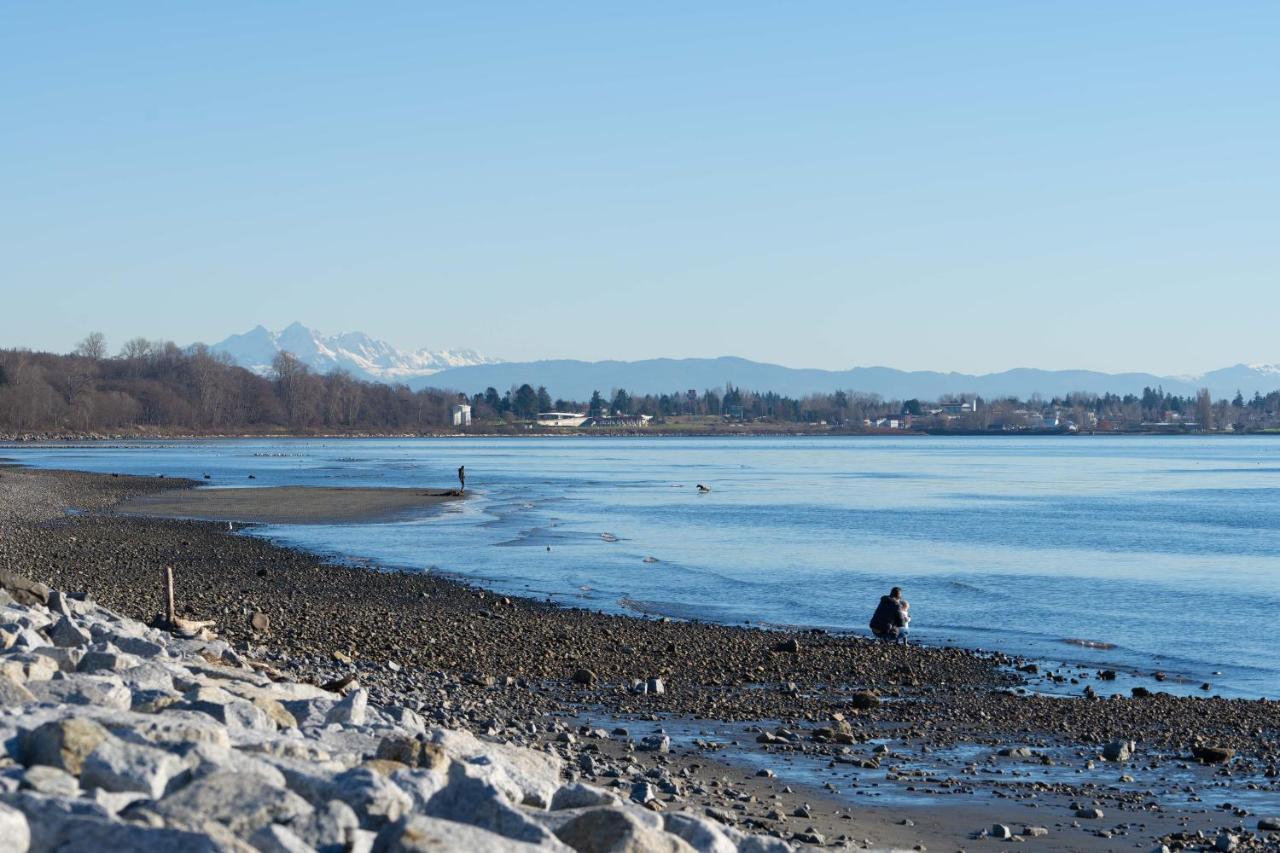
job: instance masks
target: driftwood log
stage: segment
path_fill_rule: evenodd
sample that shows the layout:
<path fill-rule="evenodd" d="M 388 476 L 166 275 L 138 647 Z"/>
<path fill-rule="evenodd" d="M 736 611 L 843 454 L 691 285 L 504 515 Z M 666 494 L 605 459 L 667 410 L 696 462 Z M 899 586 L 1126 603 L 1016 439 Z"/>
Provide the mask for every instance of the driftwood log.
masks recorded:
<path fill-rule="evenodd" d="M 162 620 L 165 626 L 170 632 L 189 639 L 194 638 L 211 639 L 213 635 L 211 629 L 216 623 L 212 620 L 188 620 L 177 615 L 174 585 L 174 576 L 172 567 L 167 565 L 163 567 L 163 588 L 165 604 L 165 612 Z"/>

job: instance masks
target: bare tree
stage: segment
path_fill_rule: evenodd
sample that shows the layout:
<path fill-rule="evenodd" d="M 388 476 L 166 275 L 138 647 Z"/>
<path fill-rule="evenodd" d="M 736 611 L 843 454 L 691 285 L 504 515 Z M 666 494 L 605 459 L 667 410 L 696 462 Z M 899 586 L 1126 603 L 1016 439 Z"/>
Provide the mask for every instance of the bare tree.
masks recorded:
<path fill-rule="evenodd" d="M 73 354 L 83 357 L 98 360 L 106 358 L 107 350 L 105 338 L 101 332 L 90 332 L 78 345 Z"/>

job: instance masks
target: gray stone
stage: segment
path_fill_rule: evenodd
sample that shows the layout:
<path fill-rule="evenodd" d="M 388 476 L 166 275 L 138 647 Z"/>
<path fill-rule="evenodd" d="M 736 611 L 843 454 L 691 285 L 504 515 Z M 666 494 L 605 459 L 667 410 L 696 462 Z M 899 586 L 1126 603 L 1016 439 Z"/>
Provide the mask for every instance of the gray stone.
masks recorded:
<path fill-rule="evenodd" d="M 250 836 L 249 841 L 260 853 L 315 853 L 315 849 L 287 827 L 277 824 L 269 824 L 260 828 Z"/>
<path fill-rule="evenodd" d="M 186 763 L 176 755 L 158 748 L 124 741 L 116 737 L 104 741 L 85 759 L 80 781 L 85 788 L 98 788 L 114 792 L 140 792 L 154 799 L 162 797 L 174 779 L 188 769 Z"/>
<path fill-rule="evenodd" d="M 332 707 L 327 714 L 325 719 L 327 723 L 338 723 L 356 725 L 363 725 L 366 721 L 368 697 L 368 692 L 361 687 L 349 693 Z"/>
<path fill-rule="evenodd" d="M 0 658 L 0 672 L 16 683 L 30 685 L 31 683 L 49 680 L 59 671 L 56 662 L 45 656 L 30 652 L 9 653 Z"/>
<path fill-rule="evenodd" d="M 67 677 L 29 683 L 28 688 L 39 701 L 61 704 L 89 706 L 126 711 L 132 706 L 132 693 L 114 676 L 93 675 L 76 673 Z"/>
<path fill-rule="evenodd" d="M 354 809 L 361 820 L 361 826 L 373 829 L 380 828 L 384 823 L 396 821 L 411 810 L 413 804 L 409 795 L 386 777 L 367 767 L 357 767 L 335 776 L 332 782 L 335 795 Z"/>
<path fill-rule="evenodd" d="M 669 736 L 662 734 L 657 734 L 643 737 L 638 744 L 641 751 L 648 751 L 665 753 L 670 751 L 671 742 Z"/>
<path fill-rule="evenodd" d="M 558 838 L 579 853 L 671 853 L 692 853 L 693 848 L 681 838 L 661 832 L 644 824 L 636 815 L 623 810 L 600 808 L 586 811 L 560 827 L 555 833 Z"/>
<path fill-rule="evenodd" d="M 1267 832 L 1276 831 L 1280 831 L 1280 817 L 1260 818 L 1257 826 L 1258 830 Z"/>
<path fill-rule="evenodd" d="M 1006 840 L 1013 837 L 1013 832 L 1009 826 L 1002 824 L 993 824 L 989 831 L 991 837 L 1001 840 Z"/>
<path fill-rule="evenodd" d="M 170 692 L 175 690 L 173 678 L 167 668 L 158 662 L 147 661 L 135 666 L 120 671 L 119 676 L 124 684 L 134 690 L 160 690 Z"/>
<path fill-rule="evenodd" d="M 570 783 L 559 788 L 553 796 L 550 806 L 551 810 L 577 809 L 598 806 L 609 806 L 621 804 L 619 798 L 613 794 L 605 790 L 581 783 Z"/>
<path fill-rule="evenodd" d="M 1132 741 L 1116 740 L 1107 744 L 1103 750 L 1103 756 L 1106 760 L 1116 762 L 1124 762 L 1130 759 L 1136 749 L 1136 744 Z"/>
<path fill-rule="evenodd" d="M 0 571 L 0 585 L 18 604 L 28 606 L 39 604 L 47 604 L 51 590 L 45 584 L 33 581 L 9 571 Z"/>
<path fill-rule="evenodd" d="M 19 707 L 36 702 L 34 695 L 25 687 L 21 684 L 16 682 L 5 673 L 0 672 L 0 707 Z"/>
<path fill-rule="evenodd" d="M 226 771 L 219 771 L 194 781 L 155 804 L 155 811 L 163 817 L 199 816 L 219 822 L 241 837 L 250 835 L 258 829 L 273 822 L 290 823 L 307 818 L 313 811 L 312 806 L 292 791 L 272 786 L 259 777 Z"/>
<path fill-rule="evenodd" d="M 92 720 L 72 718 L 46 723 L 27 733 L 22 740 L 23 761 L 27 766 L 42 764 L 62 769 L 76 776 L 80 775 L 85 758 L 110 736 L 105 728 Z"/>
<path fill-rule="evenodd" d="M 111 816 L 101 807 L 87 799 L 55 797 L 30 791 L 20 791 L 5 797 L 5 804 L 19 811 L 25 816 L 29 832 L 30 848 L 34 851 L 50 851 L 59 849 L 59 845 L 71 837 L 82 827 L 89 827 L 109 820 Z"/>
<path fill-rule="evenodd" d="M 514 840 L 535 844 L 543 844 L 553 840 L 549 831 L 515 806 L 505 794 L 482 774 L 481 769 L 471 765 L 455 762 L 450 765 L 447 785 L 431 798 L 425 810 L 429 816 L 469 824 Z"/>
<path fill-rule="evenodd" d="M 665 831 L 680 838 L 699 853 L 737 853 L 737 846 L 725 833 L 719 825 L 710 820 L 685 813 L 677 813 L 663 814 L 663 826 Z"/>
<path fill-rule="evenodd" d="M 176 708 L 204 713 L 233 730 L 268 733 L 276 730 L 276 724 L 265 711 L 250 701 L 233 695 L 219 688 L 199 688 L 184 694 L 184 702 L 174 706 Z"/>
<path fill-rule="evenodd" d="M 165 650 L 163 646 L 158 643 L 138 637 L 116 635 L 112 640 L 117 647 L 123 652 L 137 656 L 144 659 L 154 658 L 163 656 Z"/>
<path fill-rule="evenodd" d="M 80 793 L 80 786 L 76 778 L 69 773 L 62 769 L 46 765 L 32 765 L 23 772 L 21 779 L 21 787 L 52 796 L 75 797 Z"/>
<path fill-rule="evenodd" d="M 80 672 L 92 673 L 97 672 L 120 672 L 138 666 L 142 661 L 135 656 L 120 652 L 99 651 L 89 650 L 82 656 L 76 668 Z"/>
<path fill-rule="evenodd" d="M 26 853 L 30 847 L 31 835 L 27 818 L 21 811 L 6 804 L 0 803 L 0 853 Z"/>
<path fill-rule="evenodd" d="M 351 807 L 339 800 L 331 800 L 317 807 L 309 817 L 294 822 L 291 827 L 300 839 L 314 847 L 320 853 L 344 853 L 355 841 L 355 834 L 359 827 L 359 818 Z"/>
<path fill-rule="evenodd" d="M 69 616 L 62 616 L 47 632 L 49 638 L 54 645 L 65 648 L 87 646 L 92 642 L 91 634 L 77 625 Z"/>
<path fill-rule="evenodd" d="M 536 845 L 512 840 L 476 827 L 425 816 L 416 816 L 386 825 L 374 841 L 374 850 L 378 853 L 439 853 L 443 851 L 467 851 L 471 853 L 528 853 L 546 849 Z"/>
<path fill-rule="evenodd" d="M 67 648 L 47 645 L 33 648 L 34 653 L 48 658 L 54 662 L 60 672 L 71 673 L 76 671 L 85 653 L 83 649 L 77 647 Z"/>

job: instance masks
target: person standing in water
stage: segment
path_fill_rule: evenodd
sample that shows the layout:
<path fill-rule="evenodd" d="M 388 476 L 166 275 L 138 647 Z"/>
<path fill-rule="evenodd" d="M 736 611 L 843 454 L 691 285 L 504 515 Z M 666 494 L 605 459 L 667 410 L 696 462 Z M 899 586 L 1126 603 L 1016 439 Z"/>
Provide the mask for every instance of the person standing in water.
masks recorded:
<path fill-rule="evenodd" d="M 465 466 L 460 466 L 457 470 L 457 475 L 459 480 L 460 486 L 460 491 L 465 491 Z"/>
<path fill-rule="evenodd" d="M 888 595 L 882 596 L 870 622 L 870 627 L 873 633 L 878 639 L 889 642 L 900 642 L 905 644 L 908 631 L 909 617 L 909 606 L 902 596 L 901 588 L 894 586 Z"/>

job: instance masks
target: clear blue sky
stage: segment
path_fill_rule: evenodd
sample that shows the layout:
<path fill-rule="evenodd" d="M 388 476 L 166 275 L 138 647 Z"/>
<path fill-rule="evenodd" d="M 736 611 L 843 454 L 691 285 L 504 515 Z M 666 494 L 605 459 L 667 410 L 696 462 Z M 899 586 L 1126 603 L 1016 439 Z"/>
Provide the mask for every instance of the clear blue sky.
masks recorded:
<path fill-rule="evenodd" d="M 328 332 L 360 329 L 404 347 L 470 346 L 504 359 L 738 355 L 796 366 L 868 365 L 982 371 L 1024 366 L 1198 372 L 1241 361 L 1280 362 L 1280 3 L 1162 2 L 857 3 L 6 3 L 0 6 L 0 345 L 69 350 L 88 330 L 103 330 L 113 349 L 131 335 L 209 342 L 260 323 L 277 329 L 296 319 Z"/>

